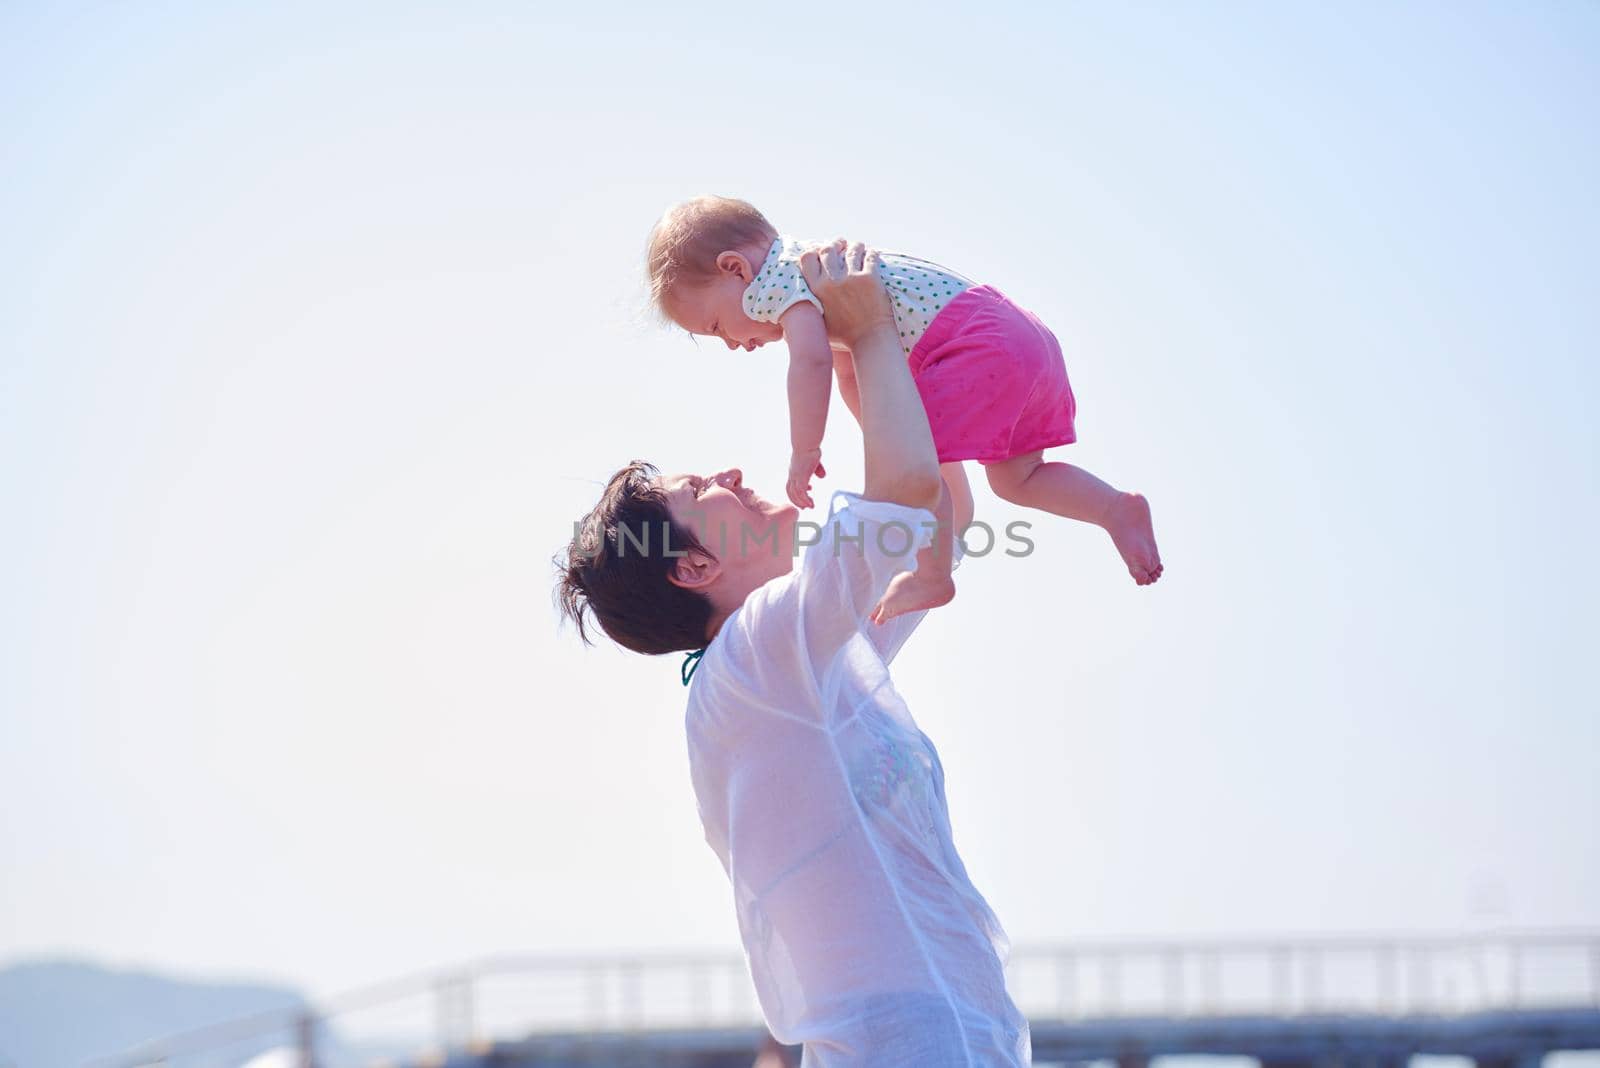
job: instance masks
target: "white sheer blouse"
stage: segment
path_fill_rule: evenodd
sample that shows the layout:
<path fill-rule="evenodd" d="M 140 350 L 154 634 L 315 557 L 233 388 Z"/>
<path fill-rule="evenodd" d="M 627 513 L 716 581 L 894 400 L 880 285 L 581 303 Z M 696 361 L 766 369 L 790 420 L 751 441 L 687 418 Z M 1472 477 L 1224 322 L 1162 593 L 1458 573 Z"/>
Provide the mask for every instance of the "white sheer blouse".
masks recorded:
<path fill-rule="evenodd" d="M 928 542 L 935 517 L 925 511 L 838 493 L 822 533 L 792 572 L 759 588 L 731 615 L 707 648 L 693 678 L 686 716 L 691 773 L 705 836 L 729 876 L 751 974 L 769 1029 L 782 1043 L 804 1043 L 803 1068 L 1029 1065 L 1032 1051 L 1027 1023 L 1006 992 L 1003 969 L 1008 942 L 997 918 L 973 886 L 953 845 L 939 757 L 890 681 L 888 665 L 923 614 L 905 615 L 880 628 L 866 618 L 894 574 L 915 568 L 915 548 Z"/>

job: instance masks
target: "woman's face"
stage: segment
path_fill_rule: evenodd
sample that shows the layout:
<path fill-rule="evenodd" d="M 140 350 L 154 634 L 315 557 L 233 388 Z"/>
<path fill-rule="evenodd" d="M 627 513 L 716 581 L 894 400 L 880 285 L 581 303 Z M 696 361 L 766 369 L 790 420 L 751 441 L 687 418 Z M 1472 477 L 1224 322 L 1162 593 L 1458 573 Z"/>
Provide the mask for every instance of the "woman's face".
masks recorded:
<path fill-rule="evenodd" d="M 717 559 L 718 579 L 730 583 L 725 591 L 733 606 L 743 602 L 744 597 L 773 577 L 788 573 L 793 566 L 795 526 L 799 511 L 787 501 L 780 504 L 766 500 L 742 484 L 742 472 L 734 467 L 706 476 L 691 474 L 662 475 L 658 481 L 667 495 L 668 508 L 675 521 L 693 531 L 703 547 Z"/>

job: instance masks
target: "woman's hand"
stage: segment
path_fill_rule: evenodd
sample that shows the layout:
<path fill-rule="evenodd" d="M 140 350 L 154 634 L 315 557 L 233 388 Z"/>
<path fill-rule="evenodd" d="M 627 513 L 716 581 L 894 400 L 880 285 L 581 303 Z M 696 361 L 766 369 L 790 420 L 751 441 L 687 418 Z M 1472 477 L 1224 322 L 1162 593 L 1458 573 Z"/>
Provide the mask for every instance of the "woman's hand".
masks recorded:
<path fill-rule="evenodd" d="M 829 337 L 854 350 L 869 335 L 885 329 L 898 339 L 887 291 L 878 275 L 879 254 L 858 242 L 847 246 L 841 237 L 830 245 L 806 251 L 799 260 L 802 273 L 810 289 L 823 305 L 825 323 Z"/>
<path fill-rule="evenodd" d="M 815 505 L 810 494 L 812 477 L 825 478 L 825 471 L 820 461 L 821 449 L 817 449 L 793 452 L 791 461 L 786 489 L 789 499 L 799 508 L 811 508 Z"/>

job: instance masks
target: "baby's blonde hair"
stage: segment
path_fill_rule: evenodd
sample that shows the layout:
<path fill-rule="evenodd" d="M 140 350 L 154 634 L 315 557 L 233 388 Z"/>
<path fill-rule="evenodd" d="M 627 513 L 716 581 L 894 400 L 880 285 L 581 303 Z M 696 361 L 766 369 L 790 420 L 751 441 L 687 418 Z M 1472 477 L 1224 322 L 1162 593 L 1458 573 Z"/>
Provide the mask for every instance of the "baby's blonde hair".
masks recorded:
<path fill-rule="evenodd" d="M 778 235 L 776 228 L 752 205 L 740 199 L 709 195 L 687 200 L 668 209 L 652 230 L 647 248 L 647 264 L 651 301 L 662 314 L 667 314 L 666 302 L 673 290 L 682 284 L 708 281 L 717 275 L 716 259 L 723 251 L 738 250 L 757 243 L 770 244 Z"/>

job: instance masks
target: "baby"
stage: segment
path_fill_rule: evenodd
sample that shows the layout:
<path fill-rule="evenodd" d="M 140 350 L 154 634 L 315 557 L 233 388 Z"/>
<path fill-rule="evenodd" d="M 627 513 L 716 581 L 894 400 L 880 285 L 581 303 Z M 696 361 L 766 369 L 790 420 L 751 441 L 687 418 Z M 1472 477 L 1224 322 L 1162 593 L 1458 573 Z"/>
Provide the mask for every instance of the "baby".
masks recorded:
<path fill-rule="evenodd" d="M 1163 574 L 1148 504 L 1142 495 L 1122 492 L 1074 465 L 1042 460 L 1044 449 L 1075 442 L 1075 405 L 1058 342 L 1041 321 L 990 286 L 979 285 L 935 263 L 883 251 L 878 271 L 889 291 L 900 340 L 924 407 L 947 484 L 937 515 L 943 532 L 952 524 L 952 481 L 965 489 L 960 462 L 979 460 L 996 495 L 1009 502 L 1101 526 L 1108 532 L 1136 582 L 1147 586 Z M 752 350 L 782 338 L 790 349 L 787 381 L 791 447 L 787 492 L 796 507 L 812 507 L 811 477 L 825 477 L 821 448 L 834 374 L 846 405 L 861 419 L 850 351 L 830 344 L 821 307 L 800 274 L 799 258 L 808 245 L 783 235 L 752 205 L 736 199 L 704 195 L 670 208 L 651 233 L 647 257 L 652 298 L 664 315 L 693 334 L 719 337 L 732 349 Z M 919 556 L 917 569 L 897 575 L 872 616 L 879 624 L 902 613 L 938 606 L 953 598 L 951 538 L 941 535 Z"/>

